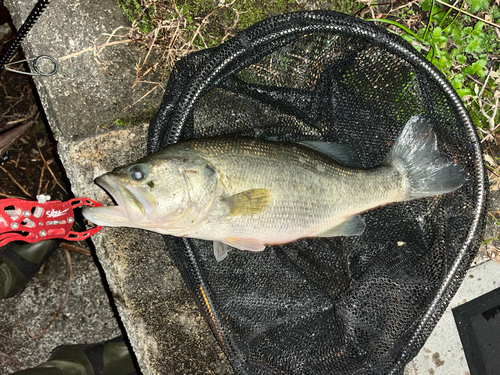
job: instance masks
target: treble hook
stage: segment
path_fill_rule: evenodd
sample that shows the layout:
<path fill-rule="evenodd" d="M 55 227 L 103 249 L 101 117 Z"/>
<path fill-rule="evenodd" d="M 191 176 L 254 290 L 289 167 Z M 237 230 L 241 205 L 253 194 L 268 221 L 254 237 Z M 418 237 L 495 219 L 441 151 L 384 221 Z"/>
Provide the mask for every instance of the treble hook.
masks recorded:
<path fill-rule="evenodd" d="M 57 71 L 58 65 L 55 59 L 50 56 L 46 55 L 41 55 L 37 57 L 14 62 L 5 64 L 4 67 L 5 70 L 21 74 L 35 76 L 50 76 L 54 75 Z M 7 67 L 9 66 L 21 63 L 23 62 L 32 62 L 31 64 L 35 73 L 29 72 L 25 72 L 9 68 Z M 42 61 L 46 60 L 50 61 L 52 64 L 52 70 L 48 71 L 45 71 L 40 68 L 38 64 Z"/>

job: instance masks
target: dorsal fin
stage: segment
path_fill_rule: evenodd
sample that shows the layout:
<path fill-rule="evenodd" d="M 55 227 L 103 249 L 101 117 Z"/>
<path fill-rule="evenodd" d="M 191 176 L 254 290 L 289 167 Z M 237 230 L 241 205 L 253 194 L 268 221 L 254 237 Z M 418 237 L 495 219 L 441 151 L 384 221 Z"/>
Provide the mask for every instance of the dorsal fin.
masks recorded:
<path fill-rule="evenodd" d="M 357 154 L 353 149 L 348 146 L 344 144 L 332 143 L 320 141 L 302 141 L 298 142 L 295 142 L 324 154 L 332 158 L 344 166 L 355 168 L 361 168 L 363 167 Z"/>

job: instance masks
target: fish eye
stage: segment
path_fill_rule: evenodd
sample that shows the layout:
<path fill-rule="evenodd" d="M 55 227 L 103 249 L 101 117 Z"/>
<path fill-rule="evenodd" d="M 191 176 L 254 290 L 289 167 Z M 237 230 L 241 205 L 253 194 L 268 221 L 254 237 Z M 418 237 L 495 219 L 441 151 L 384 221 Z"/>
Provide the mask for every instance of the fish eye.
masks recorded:
<path fill-rule="evenodd" d="M 137 181 L 139 181 L 146 177 L 146 174 L 141 168 L 137 167 L 133 167 L 135 168 L 131 169 L 130 174 L 131 178 Z"/>

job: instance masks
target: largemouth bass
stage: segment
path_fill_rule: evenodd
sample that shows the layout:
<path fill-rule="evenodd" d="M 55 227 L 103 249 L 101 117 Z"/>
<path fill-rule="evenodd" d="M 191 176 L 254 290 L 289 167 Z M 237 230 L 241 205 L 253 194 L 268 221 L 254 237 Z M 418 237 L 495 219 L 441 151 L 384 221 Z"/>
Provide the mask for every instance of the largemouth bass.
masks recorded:
<path fill-rule="evenodd" d="M 263 251 L 266 245 L 285 244 L 304 237 L 360 236 L 366 225 L 360 213 L 391 203 L 448 193 L 458 189 L 465 181 L 465 173 L 461 166 L 450 161 L 439 152 L 436 136 L 428 120 L 422 116 L 414 116 L 408 121 L 385 160 L 379 167 L 368 169 L 355 168 L 357 161 L 346 148 L 322 142 L 281 142 L 244 138 L 222 138 L 194 139 L 172 145 L 135 163 L 119 168 L 96 179 L 96 183 L 106 190 L 116 202 L 116 206 L 85 208 L 82 213 L 89 220 L 99 225 L 140 228 L 164 234 L 214 241 L 214 255 L 222 261 L 230 247 L 250 251 Z"/>

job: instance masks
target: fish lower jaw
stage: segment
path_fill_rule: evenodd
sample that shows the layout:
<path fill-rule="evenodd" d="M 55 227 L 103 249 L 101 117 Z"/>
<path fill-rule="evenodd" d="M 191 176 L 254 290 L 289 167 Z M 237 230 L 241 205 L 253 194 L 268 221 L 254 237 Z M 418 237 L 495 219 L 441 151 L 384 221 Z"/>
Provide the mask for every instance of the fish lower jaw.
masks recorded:
<path fill-rule="evenodd" d="M 100 207 L 86 207 L 82 209 L 82 213 L 85 219 L 89 220 L 95 224 L 102 226 L 127 226 L 126 224 L 130 222 L 129 218 L 125 215 L 121 207 L 117 206 L 102 206 Z"/>
<path fill-rule="evenodd" d="M 143 228 L 160 234 L 166 235 L 170 235 L 178 237 L 189 238 L 193 238 L 211 241 L 219 241 L 209 236 L 203 236 L 196 232 L 189 231 L 184 228 L 179 229 L 177 228 L 165 228 L 156 226 L 151 226 L 153 227 Z"/>

